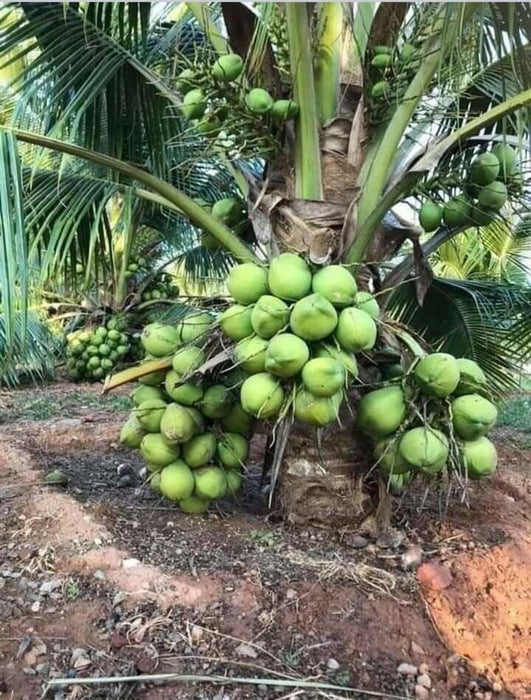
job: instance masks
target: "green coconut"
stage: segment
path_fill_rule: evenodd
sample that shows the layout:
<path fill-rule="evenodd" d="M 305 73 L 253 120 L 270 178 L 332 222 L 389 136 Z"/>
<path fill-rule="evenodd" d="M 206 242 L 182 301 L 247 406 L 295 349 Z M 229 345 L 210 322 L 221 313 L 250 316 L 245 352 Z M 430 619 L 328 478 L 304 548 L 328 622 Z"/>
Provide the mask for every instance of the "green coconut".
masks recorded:
<path fill-rule="evenodd" d="M 215 435 L 210 432 L 205 432 L 194 436 L 191 440 L 183 445 L 183 450 L 182 455 L 184 460 L 190 468 L 196 468 L 204 465 L 210 462 L 216 453 L 217 445 L 217 441 Z"/>
<path fill-rule="evenodd" d="M 423 391 L 427 395 L 431 397 L 445 398 L 454 392 L 459 382 L 460 375 L 457 361 L 452 355 L 445 353 L 432 353 L 422 358 L 418 363 L 415 369 L 415 376 Z"/>
<path fill-rule="evenodd" d="M 191 407 L 186 407 L 191 418 L 193 422 L 194 430 L 193 435 L 198 434 L 204 432 L 204 420 L 203 415 L 197 408 Z"/>
<path fill-rule="evenodd" d="M 265 366 L 266 354 L 268 347 L 268 342 L 262 338 L 255 336 L 251 336 L 240 341 L 236 346 L 234 352 L 236 361 L 241 368 L 248 373 L 253 374 L 264 371 Z"/>
<path fill-rule="evenodd" d="M 182 114 L 188 119 L 198 119 L 202 117 L 206 110 L 207 104 L 207 99 L 205 94 L 201 88 L 195 88 L 185 93 L 181 107 Z"/>
<path fill-rule="evenodd" d="M 235 403 L 227 415 L 221 420 L 223 428 L 228 432 L 244 434 L 248 433 L 251 430 L 254 420 L 253 416 L 244 411 L 240 403 Z"/>
<path fill-rule="evenodd" d="M 466 470 L 469 478 L 474 479 L 479 479 L 483 477 L 490 476 L 495 472 L 497 464 L 497 452 L 493 443 L 487 437 L 481 437 L 475 440 L 464 442 L 461 446 L 461 459 L 463 466 Z"/>
<path fill-rule="evenodd" d="M 467 394 L 481 393 L 487 389 L 487 379 L 485 374 L 479 365 L 472 360 L 465 358 L 458 358 L 457 362 L 460 374 L 460 378 L 459 383 L 454 393 L 459 396 Z"/>
<path fill-rule="evenodd" d="M 248 305 L 257 301 L 260 297 L 268 292 L 268 273 L 266 269 L 253 263 L 243 263 L 231 269 L 227 279 L 227 287 L 230 294 L 238 304 Z"/>
<path fill-rule="evenodd" d="M 431 232 L 436 230 L 440 227 L 442 220 L 442 208 L 436 203 L 431 200 L 428 200 L 422 204 L 419 213 L 419 223 L 426 232 Z"/>
<path fill-rule="evenodd" d="M 503 182 L 495 181 L 481 188 L 481 189 L 478 195 L 478 201 L 480 205 L 488 210 L 498 210 L 503 207 L 507 200 L 508 194 L 506 185 Z"/>
<path fill-rule="evenodd" d="M 500 143 L 492 149 L 492 154 L 496 156 L 500 163 L 500 172 L 499 177 L 503 180 L 512 175 L 516 171 L 517 151 L 508 144 Z"/>
<path fill-rule="evenodd" d="M 213 65 L 211 72 L 213 77 L 217 80 L 227 83 L 235 80 L 239 77 L 243 70 L 244 63 L 242 58 L 238 54 L 230 53 L 219 57 Z"/>
<path fill-rule="evenodd" d="M 205 361 L 206 357 L 204 350 L 198 347 L 191 346 L 179 349 L 174 356 L 172 362 L 173 369 L 180 375 L 185 376 L 193 374 Z"/>
<path fill-rule="evenodd" d="M 197 425 L 191 412 L 191 409 L 176 403 L 170 403 L 165 410 L 160 423 L 160 431 L 164 438 L 170 445 L 174 445 L 188 442 L 197 431 Z"/>
<path fill-rule="evenodd" d="M 209 332 L 210 327 L 214 321 L 214 317 L 209 312 L 201 312 L 188 315 L 181 320 L 177 329 L 183 344 L 192 344 L 197 341 L 199 345 L 206 340 Z"/>
<path fill-rule="evenodd" d="M 179 506 L 182 511 L 187 514 L 196 514 L 205 513 L 208 509 L 210 505 L 210 500 L 201 498 L 197 496 L 193 495 L 188 498 L 179 501 Z"/>
<path fill-rule="evenodd" d="M 341 311 L 335 335 L 341 347 L 348 352 L 358 352 L 372 349 L 376 343 L 377 333 L 377 327 L 375 321 L 366 311 L 352 306 Z"/>
<path fill-rule="evenodd" d="M 238 468 L 242 466 L 247 458 L 249 449 L 249 444 L 246 438 L 238 433 L 225 433 L 222 437 L 217 446 L 217 452 L 219 459 L 224 466 L 230 469 Z"/>
<path fill-rule="evenodd" d="M 390 85 L 388 81 L 382 80 L 377 82 L 372 86 L 371 90 L 371 94 L 372 98 L 377 99 L 383 98 L 389 93 L 390 89 Z"/>
<path fill-rule="evenodd" d="M 265 419 L 277 416 L 284 402 L 284 392 L 277 378 L 266 372 L 253 375 L 245 380 L 241 386 L 240 395 L 241 404 L 244 411 L 256 417 Z"/>
<path fill-rule="evenodd" d="M 227 495 L 235 495 L 240 492 L 243 486 L 243 479 L 241 474 L 237 470 L 233 469 L 229 469 L 225 471 L 225 475 L 227 483 Z"/>
<path fill-rule="evenodd" d="M 373 47 L 373 54 L 376 55 L 383 54 L 387 54 L 392 55 L 394 50 L 393 47 L 388 46 L 384 45 L 377 45 Z"/>
<path fill-rule="evenodd" d="M 399 440 L 394 436 L 381 439 L 377 441 L 374 450 L 374 455 L 377 460 L 379 469 L 382 475 L 399 474 L 405 473 L 409 471 L 411 467 L 402 456 L 399 450 Z"/>
<path fill-rule="evenodd" d="M 230 390 L 224 385 L 219 384 L 210 386 L 205 392 L 200 406 L 203 414 L 209 418 L 220 419 L 227 415 L 231 408 L 234 402 Z"/>
<path fill-rule="evenodd" d="M 487 434 L 494 425 L 497 417 L 497 409 L 495 405 L 478 394 L 466 394 L 455 399 L 452 403 L 452 409 L 453 425 L 455 430 L 459 437 L 465 440 L 474 440 Z"/>
<path fill-rule="evenodd" d="M 371 66 L 379 70 L 384 70 L 392 65 L 393 61 L 392 54 L 382 53 L 374 56 L 371 62 Z"/>
<path fill-rule="evenodd" d="M 224 311 L 220 318 L 220 325 L 226 336 L 235 341 L 241 340 L 253 334 L 253 329 L 251 322 L 252 307 L 235 304 Z"/>
<path fill-rule="evenodd" d="M 472 223 L 477 226 L 486 226 L 496 220 L 498 213 L 496 210 L 491 210 L 482 208 L 476 205 L 472 205 Z"/>
<path fill-rule="evenodd" d="M 195 494 L 200 497 L 206 499 L 215 499 L 222 498 L 225 494 L 227 490 L 227 482 L 224 470 L 213 465 L 208 465 L 195 470 L 193 474 L 195 478 Z"/>
<path fill-rule="evenodd" d="M 172 326 L 155 323 L 146 326 L 143 331 L 141 337 L 141 343 L 147 353 L 156 358 L 163 357 L 175 352 L 180 343 L 179 330 Z"/>
<path fill-rule="evenodd" d="M 406 416 L 406 409 L 405 398 L 402 389 L 398 386 L 392 385 L 369 392 L 362 397 L 358 406 L 358 424 L 361 430 L 377 437 L 384 437 L 396 431 Z"/>
<path fill-rule="evenodd" d="M 292 332 L 305 340 L 312 341 L 320 340 L 331 334 L 334 330 L 338 322 L 338 316 L 334 307 L 329 301 L 319 294 L 314 293 L 303 298 L 296 302 L 292 310 L 290 318 L 290 325 Z"/>
<path fill-rule="evenodd" d="M 185 69 L 177 76 L 176 87 L 179 92 L 184 95 L 191 91 L 194 87 L 196 83 L 197 78 L 195 72 L 190 68 Z"/>
<path fill-rule="evenodd" d="M 339 265 L 330 265 L 320 269 L 313 277 L 312 282 L 312 290 L 326 299 L 335 306 L 341 308 L 354 304 L 356 299 L 357 289 L 356 281 L 348 269 Z"/>
<path fill-rule="evenodd" d="M 466 195 L 460 194 L 448 201 L 445 205 L 443 211 L 443 219 L 446 225 L 451 228 L 458 228 L 470 222 L 472 213 L 470 201 Z"/>
<path fill-rule="evenodd" d="M 396 379 L 400 378 L 404 376 L 404 369 L 401 364 L 395 363 L 385 367 L 383 370 L 383 377 L 387 380 Z"/>
<path fill-rule="evenodd" d="M 248 108 L 253 114 L 264 115 L 271 111 L 274 103 L 273 99 L 267 91 L 261 88 L 252 88 L 246 96 L 245 100 Z"/>
<path fill-rule="evenodd" d="M 358 377 L 359 373 L 358 365 L 355 356 L 344 351 L 332 345 L 324 343 L 321 343 L 316 346 L 315 353 L 315 357 L 330 357 L 341 363 L 345 368 L 348 379 L 353 379 Z"/>
<path fill-rule="evenodd" d="M 492 153 L 484 153 L 475 158 L 471 165 L 470 174 L 470 178 L 473 182 L 484 186 L 494 181 L 498 177 L 500 170 L 500 162 L 495 154 L 491 152 Z"/>
<path fill-rule="evenodd" d="M 195 127 L 197 132 L 202 135 L 208 136 L 217 134 L 220 130 L 221 124 L 217 115 L 211 113 L 207 113 L 197 122 Z"/>
<path fill-rule="evenodd" d="M 366 291 L 360 291 L 357 295 L 355 303 L 356 307 L 362 310 L 370 316 L 375 320 L 379 319 L 380 313 L 380 308 L 376 299 L 372 294 Z"/>
<path fill-rule="evenodd" d="M 270 341 L 267 347 L 265 357 L 265 369 L 269 372 L 277 376 L 285 378 L 293 376 L 299 373 L 310 357 L 310 352 L 307 344 L 302 339 L 295 335 L 288 333 L 284 333 L 276 336 Z"/>
<path fill-rule="evenodd" d="M 297 103 L 293 100 L 283 99 L 274 101 L 271 111 L 271 115 L 275 120 L 282 121 L 295 117 L 299 110 Z"/>
<path fill-rule="evenodd" d="M 399 496 L 407 486 L 411 484 L 413 480 L 415 475 L 413 471 L 409 471 L 402 474 L 393 474 L 388 477 L 386 482 L 389 493 L 395 496 Z"/>
<path fill-rule="evenodd" d="M 337 393 L 345 384 L 346 378 L 345 366 L 340 362 L 330 357 L 313 358 L 305 364 L 302 370 L 302 379 L 304 386 L 309 392 L 318 397 L 330 397 Z"/>
<path fill-rule="evenodd" d="M 189 498 L 193 493 L 195 484 L 194 475 L 184 461 L 179 459 L 175 461 L 163 468 L 160 474 L 160 488 L 162 495 L 170 500 L 179 501 Z"/>
<path fill-rule="evenodd" d="M 420 470 L 429 470 L 430 474 L 433 470 L 438 470 L 442 468 L 446 462 L 449 452 L 448 440 L 442 432 L 429 427 L 418 427 L 406 431 L 400 440 L 399 447 L 399 454 L 412 468 Z"/>
<path fill-rule="evenodd" d="M 223 199 L 216 201 L 212 207 L 212 215 L 230 228 L 234 227 L 245 218 L 241 200 L 234 198 L 223 198 Z"/>
<path fill-rule="evenodd" d="M 166 393 L 176 402 L 186 406 L 190 406 L 199 402 L 203 395 L 204 390 L 202 382 L 196 383 L 189 381 L 182 382 L 182 375 L 172 369 L 166 374 L 165 381 L 165 385 Z"/>
<path fill-rule="evenodd" d="M 288 322 L 290 314 L 289 308 L 285 302 L 274 296 L 268 295 L 264 295 L 257 300 L 251 313 L 251 322 L 252 328 L 256 334 L 262 338 L 268 339 L 271 338 L 286 326 Z"/>
<path fill-rule="evenodd" d="M 400 59 L 405 63 L 409 62 L 415 55 L 416 51 L 415 46 L 407 42 L 402 45 L 400 52 Z"/>
<path fill-rule="evenodd" d="M 342 392 L 338 392 L 331 397 L 318 397 L 303 388 L 297 392 L 294 403 L 294 414 L 296 419 L 302 422 L 318 427 L 322 427 L 336 420 L 338 416 L 340 407 L 342 400 Z"/>
<path fill-rule="evenodd" d="M 150 399 L 143 402 L 133 410 L 138 420 L 146 432 L 151 433 L 157 433 L 160 429 L 161 420 L 167 406 L 166 402 L 161 399 Z"/>
<path fill-rule="evenodd" d="M 142 455 L 148 464 L 158 467 L 164 467 L 178 459 L 180 455 L 180 450 L 178 446 L 170 446 L 164 439 L 160 433 L 150 433 L 144 436 L 140 445 L 140 450 Z"/>
<path fill-rule="evenodd" d="M 160 484 L 161 480 L 161 475 L 160 471 L 154 471 L 150 476 L 147 483 L 151 489 L 156 493 L 161 494 Z"/>
<path fill-rule="evenodd" d="M 268 279 L 269 288 L 272 294 L 287 301 L 296 301 L 303 298 L 310 292 L 312 283 L 312 275 L 309 266 L 303 258 L 293 253 L 285 253 L 273 258 L 270 264 Z"/>
<path fill-rule="evenodd" d="M 129 447 L 136 448 L 140 446 L 142 440 L 146 433 L 136 414 L 132 413 L 122 427 L 120 433 L 119 439 L 120 443 Z"/>

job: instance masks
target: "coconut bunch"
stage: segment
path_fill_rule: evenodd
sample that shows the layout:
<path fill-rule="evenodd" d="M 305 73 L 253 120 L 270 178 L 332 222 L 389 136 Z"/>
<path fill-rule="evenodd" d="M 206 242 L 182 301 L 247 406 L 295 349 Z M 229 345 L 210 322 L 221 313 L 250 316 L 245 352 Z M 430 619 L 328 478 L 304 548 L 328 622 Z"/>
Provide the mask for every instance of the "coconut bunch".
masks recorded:
<path fill-rule="evenodd" d="M 357 419 L 359 428 L 370 437 L 374 445 L 375 462 L 381 474 L 387 480 L 390 492 L 398 493 L 417 476 L 430 480 L 443 474 L 443 470 L 463 482 L 467 479 L 479 479 L 493 474 L 497 464 L 496 448 L 487 437 L 497 418 L 497 407 L 489 400 L 485 375 L 477 363 L 465 358 L 457 359 L 448 353 L 432 353 L 413 363 L 407 372 L 391 380 L 383 386 L 364 395 L 359 403 Z M 394 367 L 393 374 L 399 375 Z"/>
<path fill-rule="evenodd" d="M 402 90 L 409 84 L 412 75 L 419 67 L 421 59 L 421 54 L 414 44 L 403 42 L 401 46 L 393 47 L 382 45 L 378 45 L 373 48 L 373 56 L 371 63 L 374 79 L 371 90 L 371 96 L 373 103 L 373 116 L 382 111 L 381 107 L 387 104 L 391 95 L 395 99 Z"/>
<path fill-rule="evenodd" d="M 231 350 L 235 363 L 245 376 L 240 391 L 240 400 L 244 410 L 259 419 L 275 419 L 285 416 L 292 410 L 295 419 L 320 428 L 336 420 L 349 382 L 358 376 L 356 354 L 371 350 L 376 344 L 379 309 L 376 299 L 370 293 L 358 291 L 355 279 L 346 267 L 331 265 L 313 271 L 303 257 L 290 253 L 284 253 L 274 258 L 268 267 L 246 262 L 233 268 L 228 276 L 227 287 L 235 302 L 221 314 L 220 323 L 223 333 L 231 342 Z"/>
<path fill-rule="evenodd" d="M 142 257 L 138 257 L 130 256 L 129 260 L 128 265 L 125 272 L 125 278 L 129 279 L 138 273 L 147 271 L 147 262 L 146 258 Z"/>
<path fill-rule="evenodd" d="M 105 325 L 101 325 L 91 329 L 87 328 L 66 334 L 66 365 L 70 379 L 77 381 L 99 381 L 111 372 L 128 353 L 130 349 L 130 339 L 125 329 L 122 319 L 118 317 L 111 317 Z"/>
<path fill-rule="evenodd" d="M 426 232 L 436 231 L 443 223 L 450 228 L 458 228 L 468 225 L 484 226 L 494 221 L 507 201 L 510 188 L 517 186 L 517 152 L 509 145 L 500 143 L 490 151 L 483 152 L 472 161 L 468 178 L 463 191 L 457 194 L 444 204 L 439 203 L 435 198 L 426 199 L 419 210 L 419 222 Z"/>
<path fill-rule="evenodd" d="M 155 300 L 176 298 L 179 294 L 179 289 L 174 284 L 172 276 L 166 273 L 161 273 L 158 277 L 152 280 L 142 293 L 141 296 L 142 301 L 146 301 Z"/>
<path fill-rule="evenodd" d="M 127 446 L 140 449 L 150 474 L 149 483 L 152 489 L 170 500 L 177 502 L 185 513 L 201 513 L 206 511 L 213 500 L 238 493 L 242 487 L 242 471 L 249 449 L 248 437 L 254 419 L 243 410 L 230 384 L 234 382 L 230 377 L 223 383 L 210 375 L 208 380 L 197 373 L 207 357 L 203 346 L 215 320 L 213 315 L 204 312 L 187 315 L 177 326 L 150 324 L 144 329 L 141 339 L 147 358 L 171 358 L 171 367 L 144 375 L 132 394 L 133 409 L 121 432 L 120 441 Z"/>

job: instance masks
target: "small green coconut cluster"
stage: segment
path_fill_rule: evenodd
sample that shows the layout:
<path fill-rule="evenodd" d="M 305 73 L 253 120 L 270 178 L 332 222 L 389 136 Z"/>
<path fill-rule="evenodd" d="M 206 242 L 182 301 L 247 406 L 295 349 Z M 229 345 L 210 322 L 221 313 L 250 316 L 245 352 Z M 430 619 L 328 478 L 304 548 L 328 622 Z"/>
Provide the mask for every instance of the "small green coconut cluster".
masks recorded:
<path fill-rule="evenodd" d="M 409 81 L 410 74 L 417 69 L 420 61 L 420 54 L 413 44 L 405 42 L 398 48 L 382 45 L 375 46 L 372 51 L 373 57 L 371 61 L 371 66 L 377 76 L 371 87 L 371 97 L 375 104 L 387 102 L 392 93 L 396 93 L 400 88 L 406 86 Z"/>
<path fill-rule="evenodd" d="M 141 256 L 137 258 L 131 255 L 125 272 L 125 278 L 129 279 L 140 272 L 141 273 L 146 273 L 148 263 L 146 258 Z"/>
<path fill-rule="evenodd" d="M 195 201 L 226 226 L 231 229 L 245 241 L 250 242 L 255 238 L 248 217 L 247 208 L 245 203 L 241 198 L 235 197 L 224 197 L 212 203 L 196 198 Z M 212 235 L 203 230 L 201 242 L 204 247 L 212 251 L 216 251 L 220 248 L 220 244 Z"/>
<path fill-rule="evenodd" d="M 444 223 L 448 228 L 458 228 L 468 225 L 484 226 L 495 220 L 508 198 L 508 187 L 514 178 L 517 167 L 517 152 L 509 145 L 500 143 L 490 151 L 482 152 L 471 164 L 468 181 L 463 190 L 443 204 L 433 199 L 428 199 L 422 204 L 419 214 L 419 222 L 426 232 L 434 232 Z"/>
<path fill-rule="evenodd" d="M 379 471 L 388 482 L 390 492 L 397 493 L 417 476 L 431 479 L 441 474 L 446 467 L 448 474 L 462 478 L 477 479 L 494 474 L 497 463 L 496 448 L 486 436 L 494 425 L 497 417 L 497 407 L 488 399 L 486 376 L 476 362 L 463 358 L 457 359 L 446 353 L 434 353 L 425 356 L 412 365 L 408 371 L 385 385 L 364 395 L 358 406 L 358 425 L 373 441 L 375 458 Z"/>
<path fill-rule="evenodd" d="M 215 320 L 211 313 L 190 313 L 176 326 L 154 323 L 145 327 L 141 339 L 147 359 L 171 358 L 171 368 L 159 370 L 143 376 L 132 394 L 134 408 L 121 431 L 120 440 L 125 445 L 140 449 L 149 470 L 151 488 L 170 500 L 178 502 L 181 509 L 188 514 L 205 512 L 213 500 L 238 493 L 242 486 L 242 469 L 248 454 L 248 435 L 254 419 L 243 410 L 231 386 L 205 378 L 197 372 L 207 359 L 203 346 Z"/>
<path fill-rule="evenodd" d="M 349 382 L 359 374 L 355 354 L 371 350 L 376 344 L 379 309 L 376 299 L 367 292 L 359 292 L 354 278 L 346 266 L 330 265 L 313 271 L 305 260 L 296 254 L 284 253 L 272 259 L 269 267 L 246 262 L 233 268 L 228 276 L 227 287 L 236 303 L 224 311 L 220 318 L 220 326 L 226 337 L 230 339 L 235 363 L 246 375 L 240 390 L 240 398 L 243 409 L 257 418 L 274 419 L 287 414 L 292 406 L 295 419 L 320 428 L 336 420 Z"/>
<path fill-rule="evenodd" d="M 142 301 L 146 301 L 155 300 L 176 298 L 179 294 L 179 289 L 174 283 L 173 278 L 170 274 L 162 273 L 147 285 L 141 295 Z"/>
<path fill-rule="evenodd" d="M 125 330 L 121 317 L 111 317 L 106 325 L 101 325 L 91 329 L 87 328 L 66 334 L 66 354 L 67 358 L 66 365 L 70 379 L 74 381 L 99 381 L 109 374 L 128 353 L 130 349 L 130 339 Z"/>

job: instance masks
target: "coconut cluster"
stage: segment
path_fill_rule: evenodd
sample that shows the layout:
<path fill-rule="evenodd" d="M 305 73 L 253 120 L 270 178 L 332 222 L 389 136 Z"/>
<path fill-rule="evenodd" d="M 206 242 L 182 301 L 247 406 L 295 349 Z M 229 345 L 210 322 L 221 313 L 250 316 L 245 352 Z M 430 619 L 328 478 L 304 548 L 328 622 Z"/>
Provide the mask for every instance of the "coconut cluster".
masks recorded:
<path fill-rule="evenodd" d="M 134 407 L 121 432 L 120 441 L 127 446 L 140 449 L 150 474 L 149 483 L 152 489 L 170 500 L 177 502 L 185 513 L 204 513 L 213 500 L 238 493 L 242 486 L 242 471 L 249 449 L 248 437 L 254 418 L 243 410 L 231 385 L 235 381 L 229 377 L 227 383 L 213 382 L 198 374 L 199 368 L 205 363 L 206 355 L 203 346 L 215 320 L 214 315 L 204 312 L 188 314 L 177 326 L 154 323 L 145 327 L 141 339 L 147 359 L 171 358 L 171 368 L 159 370 L 143 376 L 131 396 Z"/>
<path fill-rule="evenodd" d="M 147 285 L 141 295 L 142 301 L 146 301 L 155 300 L 176 298 L 179 294 L 179 289 L 174 285 L 173 278 L 170 274 L 162 273 Z"/>
<path fill-rule="evenodd" d="M 364 395 L 358 406 L 358 425 L 373 441 L 375 458 L 379 471 L 388 482 L 390 491 L 397 493 L 417 476 L 433 479 L 446 469 L 448 474 L 473 479 L 493 475 L 497 464 L 496 448 L 486 436 L 494 425 L 497 417 L 497 408 L 488 398 L 486 376 L 476 362 L 465 358 L 457 359 L 448 353 L 432 353 L 417 361 L 404 373 L 383 386 Z"/>
<path fill-rule="evenodd" d="M 355 354 L 373 349 L 377 339 L 378 303 L 370 293 L 358 291 L 355 279 L 346 267 L 335 265 L 324 266 L 314 272 L 303 258 L 291 253 L 284 253 L 274 258 L 268 267 L 246 262 L 233 268 L 228 276 L 227 287 L 236 303 L 224 311 L 220 318 L 220 325 L 225 336 L 233 342 L 234 361 L 246 376 L 240 388 L 240 398 L 243 409 L 257 418 L 274 419 L 286 414 L 293 405 L 293 416 L 301 422 L 320 427 L 336 421 L 347 384 L 359 374 Z"/>
<path fill-rule="evenodd" d="M 468 225 L 484 226 L 495 220 L 508 198 L 508 188 L 515 179 L 517 164 L 517 152 L 509 145 L 500 143 L 490 151 L 486 151 L 479 155 L 471 164 L 468 180 L 463 191 L 455 195 L 443 205 L 433 199 L 426 200 L 422 205 L 419 212 L 419 222 L 426 232 L 432 232 L 438 229 L 443 222 L 448 228 L 458 228 Z"/>
<path fill-rule="evenodd" d="M 371 87 L 371 97 L 377 108 L 379 103 L 387 103 L 392 94 L 397 92 L 398 88 L 408 82 L 408 76 L 417 70 L 421 59 L 421 54 L 413 44 L 405 42 L 399 47 L 392 47 L 384 45 L 376 45 L 372 51 L 373 55 L 371 66 L 376 77 Z"/>
<path fill-rule="evenodd" d="M 67 334 L 66 339 L 67 344 L 66 353 L 67 358 L 66 366 L 71 380 L 99 381 L 112 371 L 130 350 L 130 339 L 125 329 L 122 319 L 118 317 L 111 317 L 105 325 L 101 325 L 91 329 L 86 328 Z"/>

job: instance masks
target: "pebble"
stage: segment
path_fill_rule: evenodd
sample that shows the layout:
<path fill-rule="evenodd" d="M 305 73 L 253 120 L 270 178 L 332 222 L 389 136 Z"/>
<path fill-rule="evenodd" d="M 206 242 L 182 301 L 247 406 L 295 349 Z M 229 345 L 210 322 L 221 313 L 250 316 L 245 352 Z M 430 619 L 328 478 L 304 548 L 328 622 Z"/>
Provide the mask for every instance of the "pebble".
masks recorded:
<path fill-rule="evenodd" d="M 410 547 L 402 554 L 400 559 L 402 568 L 405 570 L 413 568 L 419 566 L 422 560 L 423 553 L 421 547 L 417 545 L 413 545 L 415 546 Z"/>
<path fill-rule="evenodd" d="M 430 697 L 429 696 L 429 690 L 423 686 L 421 685 L 415 685 L 415 693 L 416 697 L 420 700 L 425 700 Z"/>
<path fill-rule="evenodd" d="M 492 689 L 493 691 L 498 693 L 502 692 L 503 688 L 503 685 L 499 682 L 497 681 L 492 683 Z"/>
<path fill-rule="evenodd" d="M 140 561 L 138 559 L 134 558 L 123 559 L 122 564 L 123 568 L 133 568 L 139 565 L 140 565 Z"/>
<path fill-rule="evenodd" d="M 50 668 L 50 664 L 48 663 L 41 663 L 37 665 L 36 665 L 35 669 L 38 674 L 43 675 L 48 675 Z"/>
<path fill-rule="evenodd" d="M 241 643 L 235 650 L 237 655 L 255 659 L 258 657 L 258 652 L 250 645 L 245 643 Z"/>
<path fill-rule="evenodd" d="M 39 612 L 40 608 L 40 601 L 36 600 L 31 606 L 31 612 L 35 613 Z"/>
<path fill-rule="evenodd" d="M 196 644 L 200 642 L 204 635 L 204 630 L 200 627 L 196 625 L 192 625 L 190 629 L 190 637 L 192 641 L 192 642 Z"/>
<path fill-rule="evenodd" d="M 405 539 L 405 534 L 397 529 L 392 529 L 379 536 L 376 542 L 376 546 L 380 549 L 397 549 L 401 546 Z"/>
<path fill-rule="evenodd" d="M 286 591 L 286 600 L 293 600 L 297 598 L 298 596 L 298 594 L 296 590 L 291 588 Z"/>
<path fill-rule="evenodd" d="M 113 599 L 113 607 L 115 607 L 121 604 L 126 598 L 126 594 L 122 591 L 118 591 L 115 595 Z"/>
<path fill-rule="evenodd" d="M 412 664 L 406 663 L 401 663 L 397 669 L 398 674 L 403 675 L 416 676 L 418 673 L 418 668 Z"/>
<path fill-rule="evenodd" d="M 411 644 L 411 651 L 413 654 L 420 655 L 425 655 L 426 653 L 422 647 L 414 641 L 412 641 Z M 423 672 L 420 666 L 419 670 L 422 674 Z"/>
<path fill-rule="evenodd" d="M 39 589 L 40 594 L 44 596 L 44 595 L 48 595 L 56 589 L 61 587 L 61 581 L 52 579 L 53 580 L 46 581 L 42 583 Z"/>
<path fill-rule="evenodd" d="M 348 534 L 343 538 L 342 543 L 347 546 L 356 549 L 361 549 L 365 548 L 369 544 L 368 540 L 364 537 L 360 535 L 354 534 Z"/>
<path fill-rule="evenodd" d="M 423 673 L 417 677 L 416 683 L 426 688 L 430 689 L 431 687 L 431 680 L 429 676 L 427 674 Z"/>
<path fill-rule="evenodd" d="M 87 651 L 83 648 L 76 648 L 72 650 L 71 658 L 71 662 L 75 661 L 79 658 L 88 656 L 87 655 Z"/>
<path fill-rule="evenodd" d="M 134 477 L 130 474 L 125 474 L 124 476 L 120 477 L 117 483 L 117 487 L 119 488 L 123 488 L 128 487 L 134 485 Z"/>
<path fill-rule="evenodd" d="M 340 667 L 340 666 L 339 662 L 335 659 L 334 658 L 330 658 L 327 662 L 327 669 L 330 671 L 337 671 Z"/>
<path fill-rule="evenodd" d="M 100 569 L 97 569 L 94 573 L 94 577 L 95 579 L 103 581 L 106 580 L 106 575 L 104 571 Z"/>
<path fill-rule="evenodd" d="M 419 674 L 427 674 L 429 670 L 429 668 L 428 664 L 424 663 L 423 663 L 419 665 Z"/>

